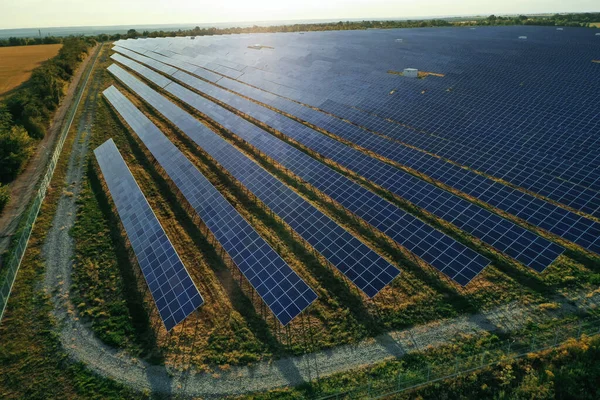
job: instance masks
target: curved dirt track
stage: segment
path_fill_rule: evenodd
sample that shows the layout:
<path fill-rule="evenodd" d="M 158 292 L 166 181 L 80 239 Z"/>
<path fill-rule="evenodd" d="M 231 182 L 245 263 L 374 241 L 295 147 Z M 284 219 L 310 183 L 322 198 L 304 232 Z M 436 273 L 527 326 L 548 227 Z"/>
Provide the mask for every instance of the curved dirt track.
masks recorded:
<path fill-rule="evenodd" d="M 44 247 L 46 270 L 44 286 L 53 296 L 61 343 L 72 359 L 85 364 L 90 370 L 140 391 L 145 391 L 164 396 L 175 395 L 183 397 L 219 397 L 295 385 L 338 372 L 345 371 L 393 357 L 398 357 L 413 351 L 418 351 L 424 347 L 440 345 L 454 338 L 459 334 L 475 334 L 487 331 L 508 331 L 516 329 L 529 318 L 538 318 L 536 309 L 518 305 L 508 305 L 489 312 L 432 323 L 401 331 L 391 332 L 356 344 L 270 362 L 260 362 L 250 367 L 233 367 L 217 374 L 174 371 L 164 366 L 152 365 L 104 345 L 77 316 L 69 299 L 74 242 L 68 231 L 74 225 L 77 208 L 76 201 L 80 190 L 88 153 L 89 137 L 94 116 L 95 102 L 101 89 L 99 81 L 93 78 L 87 95 L 70 157 L 65 181 L 73 195 L 63 195 L 60 199 L 51 229 L 47 235 Z M 578 308 L 588 307 L 591 302 L 600 302 L 599 296 L 589 300 L 582 295 L 572 303 L 563 302 L 561 312 L 573 312 Z"/>

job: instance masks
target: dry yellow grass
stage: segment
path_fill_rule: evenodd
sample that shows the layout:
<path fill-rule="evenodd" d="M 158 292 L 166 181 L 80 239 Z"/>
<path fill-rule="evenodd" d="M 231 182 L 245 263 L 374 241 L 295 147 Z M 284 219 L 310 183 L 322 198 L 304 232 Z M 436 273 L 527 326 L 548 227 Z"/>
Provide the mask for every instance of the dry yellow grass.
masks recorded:
<path fill-rule="evenodd" d="M 40 45 L 26 46 L 6 47 L 0 48 L 0 95 L 1 95 L 15 88 L 28 79 L 31 75 L 32 70 L 38 66 L 44 61 L 57 55 L 59 50 L 63 44 L 51 44 L 49 45 Z"/>

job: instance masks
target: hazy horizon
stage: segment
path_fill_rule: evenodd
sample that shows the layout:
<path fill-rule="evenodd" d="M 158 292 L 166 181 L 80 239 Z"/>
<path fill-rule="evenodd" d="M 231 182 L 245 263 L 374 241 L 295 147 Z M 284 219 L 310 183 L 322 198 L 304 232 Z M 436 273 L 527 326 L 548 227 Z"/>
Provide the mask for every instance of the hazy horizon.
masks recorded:
<path fill-rule="evenodd" d="M 306 0 L 300 3 L 287 4 L 279 0 L 257 0 L 250 3 L 239 0 L 221 0 L 218 7 L 204 0 L 184 0 L 168 3 L 158 0 L 132 0 L 126 3 L 115 0 L 92 0 L 81 3 L 68 0 L 55 0 L 51 2 L 38 0 L 24 0 L 3 5 L 0 15 L 0 30 L 81 27 L 111 27 L 118 26 L 235 24 L 235 23 L 322 20 L 389 19 L 427 18 L 500 14 L 537 14 L 550 13 L 593 12 L 600 8 L 596 0 L 574 0 L 567 3 L 561 0 L 507 0 L 502 2 L 467 0 L 452 2 L 444 0 L 433 0 L 425 5 L 405 0 Z"/>

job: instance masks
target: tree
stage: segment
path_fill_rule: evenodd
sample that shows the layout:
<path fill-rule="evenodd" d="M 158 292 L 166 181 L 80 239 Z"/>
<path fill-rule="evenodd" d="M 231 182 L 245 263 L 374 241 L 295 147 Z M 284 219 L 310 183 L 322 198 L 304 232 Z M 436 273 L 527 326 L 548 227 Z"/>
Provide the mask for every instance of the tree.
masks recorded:
<path fill-rule="evenodd" d="M 32 140 L 24 129 L 18 126 L 14 126 L 8 131 L 0 132 L 0 182 L 7 182 L 13 180 L 21 170 L 24 164 L 32 153 Z"/>
<path fill-rule="evenodd" d="M 139 36 L 138 32 L 134 29 L 129 29 L 127 32 L 127 37 L 130 38 L 137 38 Z"/>
<path fill-rule="evenodd" d="M 10 198 L 10 192 L 9 187 L 0 183 L 0 213 L 1 213 L 7 203 L 9 202 Z"/>

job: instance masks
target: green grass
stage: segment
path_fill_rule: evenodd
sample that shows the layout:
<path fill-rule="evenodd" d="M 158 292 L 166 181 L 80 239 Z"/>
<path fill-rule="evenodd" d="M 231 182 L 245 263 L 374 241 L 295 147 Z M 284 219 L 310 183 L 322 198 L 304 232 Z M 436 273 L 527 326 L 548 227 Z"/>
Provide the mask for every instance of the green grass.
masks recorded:
<path fill-rule="evenodd" d="M 236 397 L 238 399 L 257 400 L 319 398 L 330 396 L 341 399 L 365 398 L 391 392 L 401 387 L 409 387 L 437 372 L 452 374 L 455 365 L 460 365 L 462 370 L 472 365 L 476 367 L 484 360 L 500 360 L 481 368 L 410 390 L 384 397 L 398 399 L 543 399 L 568 398 L 595 399 L 600 393 L 596 383 L 600 373 L 600 368 L 596 360 L 600 355 L 600 336 L 591 337 L 584 336 L 579 340 L 572 339 L 557 348 L 529 354 L 525 357 L 514 359 L 502 358 L 508 342 L 495 335 L 485 334 L 478 337 L 458 339 L 442 347 L 407 355 L 399 359 L 381 362 L 367 367 L 314 380 L 294 388 L 288 388 Z M 482 358 L 482 350 L 487 351 Z M 528 346 L 523 349 L 527 352 Z"/>

